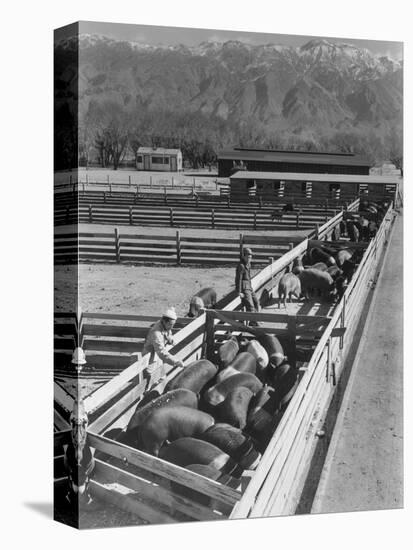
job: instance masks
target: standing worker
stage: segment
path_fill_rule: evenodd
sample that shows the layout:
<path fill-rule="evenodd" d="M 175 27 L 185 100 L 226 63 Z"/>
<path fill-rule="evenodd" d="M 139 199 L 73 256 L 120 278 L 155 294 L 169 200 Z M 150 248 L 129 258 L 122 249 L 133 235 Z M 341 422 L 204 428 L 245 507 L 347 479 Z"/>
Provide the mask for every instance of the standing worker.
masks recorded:
<path fill-rule="evenodd" d="M 166 375 L 164 364 L 159 370 L 159 374 L 155 379 L 152 375 L 158 367 L 155 361 L 157 355 L 164 363 L 183 368 L 184 366 L 183 362 L 174 358 L 168 351 L 166 345 L 173 345 L 172 329 L 177 319 L 176 309 L 171 307 L 167 309 L 160 319 L 150 329 L 146 337 L 142 353 L 143 356 L 150 352 L 149 364 L 145 371 L 145 376 L 149 382 L 149 388 L 153 383 L 162 381 Z"/>
<path fill-rule="evenodd" d="M 242 306 L 245 306 L 247 312 L 258 312 L 260 308 L 258 300 L 256 295 L 252 288 L 250 271 L 252 255 L 252 252 L 250 248 L 243 248 L 241 259 L 236 269 L 235 286 L 236 291 L 241 299 Z"/>

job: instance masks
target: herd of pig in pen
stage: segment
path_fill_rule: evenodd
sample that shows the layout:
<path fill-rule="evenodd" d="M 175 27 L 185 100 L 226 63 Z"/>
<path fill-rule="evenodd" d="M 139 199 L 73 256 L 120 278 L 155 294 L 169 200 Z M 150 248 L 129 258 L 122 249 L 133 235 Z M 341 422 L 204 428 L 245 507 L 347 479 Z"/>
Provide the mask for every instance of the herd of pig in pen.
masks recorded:
<path fill-rule="evenodd" d="M 145 392 L 125 424 L 114 427 L 90 438 L 96 449 L 97 472 L 105 472 L 105 462 L 121 469 L 127 464 L 130 476 L 137 484 L 136 498 L 149 502 L 150 494 L 137 479 L 149 479 L 153 484 L 150 489 L 159 497 L 156 501 L 159 508 L 155 513 L 142 501 L 136 508 L 148 522 L 185 521 L 189 519 L 214 519 L 229 517 L 236 502 L 242 497 L 246 480 L 251 479 L 302 378 L 303 368 L 318 341 L 313 339 L 309 348 L 305 338 L 292 341 L 290 335 L 269 328 L 268 314 L 239 314 L 239 321 L 224 312 L 207 312 L 204 328 L 205 334 L 202 357 L 186 365 L 185 369 L 169 377 L 166 386 L 159 385 Z M 343 296 L 359 266 L 370 240 L 374 239 L 390 204 L 361 202 L 359 212 L 343 213 L 341 221 L 334 226 L 330 241 L 312 240 L 279 274 L 274 288 L 266 286 L 268 303 L 274 302 L 277 294 L 280 305 L 288 300 L 325 302 L 332 312 Z M 105 497 L 105 491 L 100 484 L 99 495 Z M 202 477 L 212 481 L 209 485 L 201 482 Z M 188 477 L 182 470 L 196 474 Z M 122 497 L 118 503 L 123 508 Z"/>

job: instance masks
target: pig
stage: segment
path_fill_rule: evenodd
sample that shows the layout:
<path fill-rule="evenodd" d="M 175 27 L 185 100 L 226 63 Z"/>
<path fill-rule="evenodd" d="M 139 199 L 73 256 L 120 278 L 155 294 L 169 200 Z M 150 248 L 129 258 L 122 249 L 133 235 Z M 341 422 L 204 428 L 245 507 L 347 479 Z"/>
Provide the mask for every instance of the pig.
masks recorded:
<path fill-rule="evenodd" d="M 350 220 L 347 223 L 347 232 L 351 242 L 358 242 L 359 240 L 359 230 L 356 225 L 356 223 Z"/>
<path fill-rule="evenodd" d="M 202 440 L 190 437 L 185 437 L 176 440 L 167 446 L 163 446 L 160 450 L 159 454 L 159 458 L 167 461 L 182 467 L 186 467 L 192 464 L 197 464 L 206 465 L 218 469 L 221 473 L 225 473 L 231 475 L 239 476 L 242 470 L 237 463 L 231 459 L 229 455 L 214 445 Z"/>
<path fill-rule="evenodd" d="M 285 273 L 281 278 L 279 282 L 278 289 L 278 307 L 281 308 L 281 300 L 286 308 L 286 300 L 288 299 L 290 303 L 293 295 L 299 300 L 301 293 L 301 285 L 299 277 L 293 273 Z"/>
<path fill-rule="evenodd" d="M 224 368 L 228 366 L 235 358 L 239 350 L 239 345 L 238 340 L 234 335 L 229 340 L 222 344 L 221 345 L 218 350 L 218 358 L 220 366 Z"/>
<path fill-rule="evenodd" d="M 198 317 L 202 313 L 205 308 L 214 308 L 216 304 L 217 298 L 216 291 L 211 287 L 207 287 L 209 288 L 204 288 L 197 292 L 192 298 L 190 302 L 190 307 L 186 317 Z"/>
<path fill-rule="evenodd" d="M 331 255 L 322 249 L 317 247 L 314 247 L 309 250 L 308 254 L 311 264 L 313 264 L 319 262 L 323 262 L 328 266 L 334 265 L 336 263 L 335 260 L 332 255 Z"/>
<path fill-rule="evenodd" d="M 301 257 L 300 257 L 293 259 L 293 265 L 292 272 L 293 274 L 297 274 L 304 269 L 303 265 L 303 261 Z"/>
<path fill-rule="evenodd" d="M 226 453 L 244 469 L 255 469 L 259 462 L 261 455 L 256 450 L 250 438 L 243 434 L 241 430 L 225 423 L 217 423 L 197 437 L 216 446 Z"/>
<path fill-rule="evenodd" d="M 216 379 L 217 384 L 230 376 L 237 374 L 241 372 L 248 372 L 252 374 L 256 374 L 256 369 L 257 363 L 256 358 L 250 352 L 246 351 L 238 354 L 235 358 L 230 365 L 223 370 L 219 372 Z"/>
<path fill-rule="evenodd" d="M 251 390 L 243 386 L 238 386 L 229 392 L 226 397 L 225 400 L 218 405 L 215 410 L 215 417 L 221 422 L 227 423 L 237 428 L 243 429 L 245 427 L 246 423 L 248 407 L 253 394 Z"/>
<path fill-rule="evenodd" d="M 353 252 L 349 249 L 343 249 L 339 251 L 338 251 L 336 255 L 336 262 L 339 267 L 341 267 L 346 260 L 350 260 L 353 255 Z"/>
<path fill-rule="evenodd" d="M 251 435 L 257 443 L 256 446 L 257 450 L 263 452 L 273 433 L 275 416 L 279 407 L 278 397 L 275 391 L 272 387 L 266 385 L 255 395 L 251 401 L 247 419 L 247 425 L 244 431 Z"/>
<path fill-rule="evenodd" d="M 341 267 L 343 272 L 343 277 L 349 282 L 350 282 L 357 268 L 357 264 L 354 261 L 350 260 L 345 260 Z"/>
<path fill-rule="evenodd" d="M 313 269 L 316 269 L 320 271 L 328 271 L 328 266 L 323 262 L 318 262 L 310 267 Z M 334 267 L 336 266 L 332 266 L 330 267 Z"/>
<path fill-rule="evenodd" d="M 264 347 L 256 340 L 251 340 L 247 347 L 247 352 L 254 356 L 259 372 L 263 372 L 269 363 L 269 358 L 267 353 Z"/>
<path fill-rule="evenodd" d="M 339 276 L 343 275 L 343 271 L 336 265 L 334 266 L 332 266 L 327 269 L 327 273 L 329 273 L 333 279 L 335 281 Z"/>
<path fill-rule="evenodd" d="M 309 292 L 312 290 L 317 290 L 321 296 L 325 298 L 329 298 L 335 289 L 333 280 L 331 276 L 327 272 L 323 272 L 309 268 L 298 274 L 301 282 L 302 291 L 306 298 L 309 299 Z"/>
<path fill-rule="evenodd" d="M 139 405 L 132 416 L 126 428 L 127 433 L 139 427 L 151 412 L 156 409 L 166 406 L 172 406 L 179 405 L 197 409 L 198 405 L 198 399 L 195 393 L 186 389 L 175 389 L 165 393 L 151 402 L 140 408 Z"/>
<path fill-rule="evenodd" d="M 181 372 L 168 382 L 165 388 L 165 392 L 181 388 L 190 390 L 197 394 L 199 394 L 202 389 L 216 374 L 218 370 L 218 367 L 208 360 L 202 359 L 191 363 L 187 366 Z"/>
<path fill-rule="evenodd" d="M 165 407 L 154 410 L 145 420 L 141 426 L 139 437 L 140 447 L 145 451 L 157 457 L 160 449 L 166 440 L 171 442 L 182 437 L 191 437 L 203 432 L 215 423 L 214 417 L 204 412 L 181 406 Z"/>
<path fill-rule="evenodd" d="M 243 386 L 249 388 L 252 392 L 254 394 L 261 389 L 262 385 L 260 381 L 255 375 L 248 373 L 239 373 L 228 378 L 208 389 L 204 396 L 205 402 L 212 406 L 215 406 L 224 401 L 228 394 L 234 389 L 239 386 Z"/>
<path fill-rule="evenodd" d="M 346 278 L 342 275 L 335 280 L 335 284 L 337 292 L 337 297 L 338 301 L 340 301 L 345 292 L 346 288 L 347 288 L 348 284 L 346 281 Z"/>
<path fill-rule="evenodd" d="M 273 367 L 275 367 L 282 363 L 285 359 L 285 354 L 282 346 L 280 342 L 276 336 L 272 334 L 268 334 L 262 331 L 258 332 L 258 330 L 255 334 L 257 339 L 261 344 L 267 352 L 269 359 L 269 364 Z"/>
<path fill-rule="evenodd" d="M 277 405 L 277 409 L 281 410 L 286 407 L 286 406 L 291 399 L 296 389 L 298 378 L 298 372 L 293 366 L 286 362 L 275 369 L 272 380 L 272 384 L 275 390 L 275 398 Z"/>

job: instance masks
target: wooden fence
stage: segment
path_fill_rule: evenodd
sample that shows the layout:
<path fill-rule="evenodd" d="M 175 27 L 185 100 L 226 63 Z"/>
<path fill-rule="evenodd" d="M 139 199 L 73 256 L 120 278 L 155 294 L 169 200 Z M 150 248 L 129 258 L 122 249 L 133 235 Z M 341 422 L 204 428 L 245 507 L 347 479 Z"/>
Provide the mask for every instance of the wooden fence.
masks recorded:
<path fill-rule="evenodd" d="M 55 234 L 55 264 L 79 262 L 133 263 L 140 263 L 186 265 L 234 265 L 239 261 L 240 253 L 242 246 L 254 246 L 254 266 L 266 264 L 270 257 L 277 258 L 281 256 L 295 244 L 302 237 L 273 237 L 244 235 L 240 234 L 239 239 L 229 238 L 199 237 L 182 235 L 178 229 L 175 235 L 139 235 L 128 233 L 120 233 L 117 227 L 111 232 L 87 232 Z"/>
<path fill-rule="evenodd" d="M 64 264 L 80 262 L 132 263 L 154 263 L 184 265 L 234 265 L 239 261 L 239 257 L 242 246 L 252 246 L 254 250 L 254 257 L 253 266 L 262 265 L 268 262 L 269 258 L 279 258 L 299 241 L 302 237 L 288 237 L 240 235 L 240 239 L 211 237 L 205 238 L 183 235 L 177 230 L 175 235 L 138 235 L 130 233 L 120 233 L 116 226 L 112 232 L 107 231 L 103 232 L 56 233 L 54 238 L 55 248 L 55 264 Z M 324 234 L 331 234 L 333 227 L 343 218 L 343 210 L 331 218 L 325 217 L 323 227 Z M 315 228 L 308 236 L 318 235 L 320 224 L 314 222 L 314 217 L 308 228 Z M 357 210 L 359 203 L 358 199 L 346 207 L 351 211 Z"/>
<path fill-rule="evenodd" d="M 73 313 L 55 312 L 54 337 L 54 375 L 55 379 L 71 377 L 77 378 L 92 377 L 98 380 L 104 381 L 112 378 L 129 366 L 140 356 L 147 333 L 151 325 L 158 320 L 160 316 L 131 315 L 121 314 L 91 313 L 79 311 L 76 317 Z M 86 352 L 87 362 L 79 376 L 70 363 L 74 348 L 80 346 Z M 182 317 L 177 320 L 173 330 L 174 335 L 191 322 L 192 318 Z"/>
<path fill-rule="evenodd" d="M 274 218 L 274 208 L 256 209 L 251 208 L 243 210 L 235 208 L 227 209 L 218 208 L 190 210 L 186 208 L 168 207 L 130 207 L 96 206 L 90 204 L 71 207 L 66 207 L 55 212 L 55 225 L 64 225 L 78 223 L 91 224 L 95 223 L 102 224 L 139 226 L 172 227 L 182 228 L 187 227 L 195 228 L 268 230 L 281 229 L 307 229 L 317 223 L 322 224 L 330 217 L 337 213 L 337 209 L 313 208 L 300 208 L 292 212 L 286 213 Z"/>
<path fill-rule="evenodd" d="M 107 439 L 102 434 L 109 428 L 125 426 L 146 389 L 140 380 L 143 370 L 147 365 L 146 358 L 138 361 L 86 398 L 85 404 L 90 416 L 89 437 L 96 452 L 108 454 L 116 460 L 109 463 L 100 456 L 92 488 L 98 496 L 153 523 L 180 521 L 184 518 L 205 519 L 258 517 L 291 514 L 295 512 L 317 441 L 317 434 L 324 423 L 326 410 L 342 371 L 355 332 L 360 330 L 358 323 L 363 305 L 372 285 L 380 258 L 392 227 L 393 215 L 390 208 L 375 238 L 371 241 L 355 274 L 343 297 L 330 318 L 316 319 L 316 347 L 309 362 L 302 371 L 301 379 L 293 397 L 281 418 L 255 472 L 244 472 L 237 488 L 229 488 L 126 446 Z M 207 312 L 176 333 L 176 345 L 172 350 L 178 359 L 189 361 L 198 359 L 207 341 Z M 268 284 L 306 250 L 309 243 L 305 240 L 284 256 L 261 271 L 253 280 L 253 287 L 257 292 Z M 288 335 L 294 339 L 308 332 L 307 319 L 295 318 L 291 324 L 291 316 L 281 315 L 276 322 L 286 323 Z M 277 315 L 266 318 L 266 314 L 229 313 L 240 305 L 239 297 L 234 297 L 223 312 L 227 319 L 260 318 L 265 322 L 274 322 Z M 193 489 L 197 494 L 213 498 L 213 504 L 205 506 L 191 496 L 181 497 L 183 487 Z M 167 366 L 167 380 L 173 378 L 180 369 Z M 60 446 L 65 435 L 57 434 L 55 441 Z M 324 237 L 324 228 L 320 228 L 319 239 Z M 138 492 L 143 498 L 134 498 Z M 64 398 L 54 395 L 58 401 Z M 61 456 L 57 450 L 56 460 Z"/>
<path fill-rule="evenodd" d="M 317 442 L 317 434 L 322 428 L 328 406 L 343 368 L 355 332 L 360 329 L 358 321 L 377 268 L 378 261 L 381 255 L 393 222 L 393 216 L 390 208 L 377 235 L 370 243 L 353 278 L 320 340 L 307 367 L 304 375 L 266 450 L 264 455 L 242 498 L 234 508 L 230 518 L 258 517 L 293 514 L 296 510 L 305 481 L 308 474 L 312 456 Z M 333 338 L 336 329 L 345 329 L 339 338 Z"/>
<path fill-rule="evenodd" d="M 55 377 L 76 376 L 70 364 L 70 356 L 76 346 L 84 346 L 89 364 L 83 376 L 91 376 L 87 369 L 92 367 L 94 378 L 104 381 L 112 377 L 130 365 L 134 360 L 133 354 L 141 351 L 144 339 L 151 323 L 158 319 L 152 316 L 92 313 L 84 313 L 80 311 L 76 313 L 55 312 Z M 294 239 L 288 244 L 289 252 L 278 259 L 276 254 L 269 258 L 268 265 L 253 278 L 253 285 L 262 304 L 268 299 L 273 288 L 277 287 L 279 279 L 287 267 L 291 268 L 294 259 L 305 251 L 312 241 L 308 239 Z M 312 232 L 309 237 L 321 239 L 329 239 L 335 226 L 342 218 L 342 212 L 316 231 Z M 217 309 L 236 310 L 242 306 L 236 291 L 232 291 L 217 302 Z M 260 241 L 260 237 L 240 236 L 237 246 L 252 245 L 255 251 Z M 187 318 L 180 318 L 175 326 L 177 331 L 191 321 Z"/>
<path fill-rule="evenodd" d="M 85 404 L 90 416 L 89 439 L 97 454 L 97 466 L 91 486 L 96 495 L 152 523 L 166 523 L 191 519 L 196 520 L 257 517 L 291 514 L 295 512 L 306 477 L 317 440 L 317 435 L 323 424 L 328 404 L 333 394 L 355 332 L 359 327 L 357 321 L 374 277 L 392 222 L 392 215 L 389 211 L 376 237 L 370 243 L 356 273 L 331 318 L 308 319 L 303 316 L 291 316 L 272 314 L 249 314 L 226 311 L 222 312 L 230 322 L 247 318 L 273 323 L 285 323 L 287 333 L 294 341 L 301 334 L 311 333 L 316 323 L 316 347 L 309 362 L 301 371 L 300 382 L 287 408 L 280 418 L 274 418 L 275 430 L 255 472 L 244 471 L 237 488 L 230 488 L 106 438 L 102 435 L 109 428 L 125 426 L 143 393 L 139 377 L 147 363 L 139 361 L 85 399 Z M 207 315 L 219 316 L 220 312 L 206 312 L 178 333 L 179 343 L 188 342 L 177 354 L 177 358 L 198 359 L 202 343 L 208 344 Z M 62 460 L 59 446 L 67 435 L 59 434 L 55 437 L 56 448 L 55 463 Z M 294 256 L 294 251 L 290 251 L 279 263 L 279 267 L 287 265 Z M 169 367 L 167 378 L 171 379 L 179 369 Z M 206 507 L 199 498 L 211 497 L 212 502 Z M 183 488 L 192 489 L 192 495 L 181 496 Z M 202 330 L 196 338 L 190 338 L 194 329 Z M 217 330 L 225 330 L 225 326 L 217 326 Z M 109 462 L 104 455 L 112 457 Z"/>

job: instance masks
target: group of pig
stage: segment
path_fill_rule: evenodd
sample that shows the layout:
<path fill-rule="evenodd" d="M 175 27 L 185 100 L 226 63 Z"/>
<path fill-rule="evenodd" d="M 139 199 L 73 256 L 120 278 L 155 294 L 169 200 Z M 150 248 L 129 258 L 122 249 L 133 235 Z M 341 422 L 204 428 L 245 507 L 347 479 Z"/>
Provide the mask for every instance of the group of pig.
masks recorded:
<path fill-rule="evenodd" d="M 255 469 L 271 436 L 275 413 L 283 410 L 293 393 L 297 382 L 297 371 L 288 362 L 280 342 L 275 336 L 267 334 L 261 329 L 250 327 L 256 334 L 254 340 L 243 335 L 231 336 L 216 350 L 213 360 L 201 359 L 190 364 L 168 382 L 162 395 L 152 391 L 149 400 L 147 396 L 139 403 L 126 428 L 110 430 L 105 436 L 146 452 L 172 463 L 230 486 L 237 488 L 242 471 Z"/>
<path fill-rule="evenodd" d="M 310 248 L 305 255 L 294 260 L 292 270 L 284 274 L 279 281 L 278 290 L 279 308 L 294 296 L 298 301 L 302 296 L 306 299 L 319 296 L 327 300 L 340 299 L 353 276 L 361 259 L 362 251 L 353 248 L 345 242 L 341 242 L 337 251 L 337 242 L 345 235 L 350 242 L 367 241 L 374 237 L 381 222 L 389 206 L 389 202 L 376 203 L 365 201 L 361 201 L 359 214 L 346 213 L 346 218 L 334 228 L 332 239 L 335 246 L 328 246 L 328 243 L 319 247 Z"/>
<path fill-rule="evenodd" d="M 286 306 L 287 299 L 290 303 L 293 296 L 299 301 L 302 296 L 307 299 L 319 297 L 327 300 L 340 299 L 356 270 L 362 255 L 362 251 L 353 249 L 344 243 L 338 251 L 326 245 L 310 248 L 304 256 L 296 258 L 293 262 L 292 270 L 284 274 L 281 278 L 278 285 L 278 304 L 280 308 L 282 303 Z"/>
<path fill-rule="evenodd" d="M 343 220 L 334 229 L 332 237 L 333 240 L 339 240 L 341 236 L 347 236 L 351 242 L 366 241 L 371 240 L 376 234 L 378 228 L 390 205 L 390 200 L 385 200 L 378 203 L 366 200 L 360 201 L 358 214 L 347 212 Z"/>

